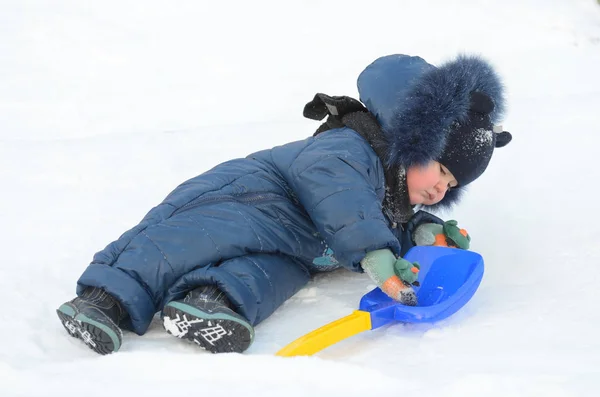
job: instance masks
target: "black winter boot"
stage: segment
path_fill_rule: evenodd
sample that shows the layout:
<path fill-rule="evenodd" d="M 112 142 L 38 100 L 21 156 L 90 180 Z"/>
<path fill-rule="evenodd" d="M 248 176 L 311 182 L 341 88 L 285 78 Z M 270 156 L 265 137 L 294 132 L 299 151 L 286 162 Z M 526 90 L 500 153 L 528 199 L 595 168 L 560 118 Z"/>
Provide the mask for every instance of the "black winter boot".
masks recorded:
<path fill-rule="evenodd" d="M 103 290 L 95 287 L 87 287 L 80 296 L 63 304 L 57 309 L 57 313 L 64 327 L 70 335 L 80 339 L 96 352 L 102 355 L 118 351 L 122 342 L 122 331 L 117 324 L 128 315 L 117 300 Z"/>
<path fill-rule="evenodd" d="M 179 338 L 184 338 L 213 353 L 234 352 L 240 353 L 246 350 L 252 343 L 254 336 L 254 329 L 246 319 L 232 310 L 231 305 L 224 293 L 214 286 L 203 286 L 190 291 L 183 300 L 169 302 L 164 308 L 162 314 L 164 327 L 167 332 Z"/>

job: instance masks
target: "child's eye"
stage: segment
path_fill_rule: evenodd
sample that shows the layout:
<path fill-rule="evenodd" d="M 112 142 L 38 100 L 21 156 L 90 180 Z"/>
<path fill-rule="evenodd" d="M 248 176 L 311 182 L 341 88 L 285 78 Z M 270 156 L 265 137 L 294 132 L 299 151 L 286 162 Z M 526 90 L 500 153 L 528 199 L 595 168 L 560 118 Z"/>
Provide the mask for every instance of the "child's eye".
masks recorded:
<path fill-rule="evenodd" d="M 442 175 L 446 175 L 446 173 L 443 168 L 441 164 L 440 165 L 440 171 Z"/>

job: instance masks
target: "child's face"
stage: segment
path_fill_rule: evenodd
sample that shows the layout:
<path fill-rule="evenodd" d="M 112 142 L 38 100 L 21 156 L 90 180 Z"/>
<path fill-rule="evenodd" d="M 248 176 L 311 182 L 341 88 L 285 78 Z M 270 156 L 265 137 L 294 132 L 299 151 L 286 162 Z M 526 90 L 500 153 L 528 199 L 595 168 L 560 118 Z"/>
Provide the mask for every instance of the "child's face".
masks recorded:
<path fill-rule="evenodd" d="M 431 205 L 438 203 L 443 199 L 447 191 L 451 188 L 456 187 L 458 183 L 450 171 L 444 166 L 438 162 L 433 161 L 426 166 L 422 167 L 413 166 L 409 168 L 407 172 L 407 182 L 410 201 L 412 205 L 420 204 Z"/>

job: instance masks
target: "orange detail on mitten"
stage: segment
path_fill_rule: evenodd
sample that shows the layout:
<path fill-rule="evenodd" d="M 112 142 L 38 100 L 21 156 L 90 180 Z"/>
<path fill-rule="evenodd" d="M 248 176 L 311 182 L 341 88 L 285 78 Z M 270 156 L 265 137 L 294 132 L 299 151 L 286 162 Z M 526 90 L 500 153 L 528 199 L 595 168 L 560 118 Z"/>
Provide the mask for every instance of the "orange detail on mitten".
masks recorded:
<path fill-rule="evenodd" d="M 446 236 L 442 233 L 435 235 L 435 241 L 433 245 L 435 246 L 439 246 L 448 247 Z"/>
<path fill-rule="evenodd" d="M 392 298 L 397 299 L 400 297 L 400 292 L 408 287 L 402 282 L 398 276 L 394 275 L 389 278 L 383 283 L 381 287 L 382 291 Z"/>
<path fill-rule="evenodd" d="M 435 241 L 433 245 L 435 246 L 452 247 L 457 247 L 453 244 L 449 245 L 448 244 L 445 234 L 441 233 L 442 234 L 437 234 L 435 237 Z M 464 229 L 460 229 L 459 231 L 462 236 L 466 237 L 468 236 L 468 232 Z"/>

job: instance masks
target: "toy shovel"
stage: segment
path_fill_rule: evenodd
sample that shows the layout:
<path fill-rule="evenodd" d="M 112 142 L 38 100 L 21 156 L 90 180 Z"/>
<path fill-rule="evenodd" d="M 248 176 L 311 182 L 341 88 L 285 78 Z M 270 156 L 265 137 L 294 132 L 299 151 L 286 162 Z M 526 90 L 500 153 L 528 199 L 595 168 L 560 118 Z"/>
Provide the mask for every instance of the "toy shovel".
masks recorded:
<path fill-rule="evenodd" d="M 393 322 L 413 323 L 436 322 L 453 314 L 468 302 L 477 289 L 482 279 L 484 268 L 483 258 L 475 252 L 452 248 L 429 246 L 416 246 L 403 257 L 410 262 L 420 262 L 419 280 L 420 286 L 414 287 L 418 300 L 418 306 L 407 306 L 394 301 L 377 288 L 364 295 L 360 301 L 359 308 L 349 315 L 315 330 L 297 339 L 277 352 L 278 356 L 312 355 L 344 339 L 364 331 L 372 330 Z"/>

